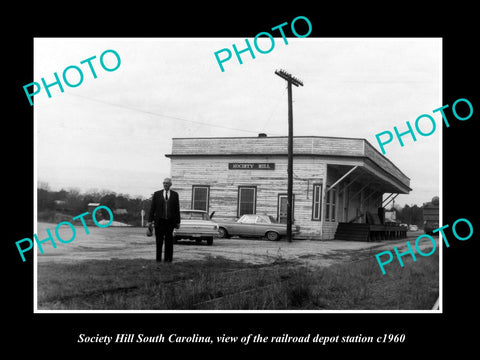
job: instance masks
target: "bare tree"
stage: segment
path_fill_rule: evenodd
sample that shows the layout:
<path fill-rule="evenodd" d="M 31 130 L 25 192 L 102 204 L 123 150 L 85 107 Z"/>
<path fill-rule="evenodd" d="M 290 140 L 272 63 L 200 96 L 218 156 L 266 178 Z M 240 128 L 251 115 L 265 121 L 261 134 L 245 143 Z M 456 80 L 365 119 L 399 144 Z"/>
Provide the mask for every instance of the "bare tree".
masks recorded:
<path fill-rule="evenodd" d="M 40 189 L 50 191 L 50 187 L 48 183 L 49 182 L 43 181 L 37 181 L 37 189 Z"/>

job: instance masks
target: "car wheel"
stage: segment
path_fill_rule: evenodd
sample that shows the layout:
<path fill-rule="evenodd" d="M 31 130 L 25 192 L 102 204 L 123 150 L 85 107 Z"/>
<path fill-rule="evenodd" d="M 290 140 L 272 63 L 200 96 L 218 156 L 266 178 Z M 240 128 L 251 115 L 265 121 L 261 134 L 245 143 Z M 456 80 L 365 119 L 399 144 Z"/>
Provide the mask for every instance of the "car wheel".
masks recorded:
<path fill-rule="evenodd" d="M 208 239 L 207 237 L 207 245 L 211 245 L 209 246 L 213 245 L 213 237 L 209 237 Z"/>
<path fill-rule="evenodd" d="M 273 231 L 270 231 L 266 233 L 266 236 L 268 240 L 273 241 L 277 241 L 279 238 L 279 234 Z"/>
<path fill-rule="evenodd" d="M 222 227 L 221 226 L 218 230 L 219 237 L 222 238 L 226 238 L 228 237 L 228 233 L 226 229 Z"/>

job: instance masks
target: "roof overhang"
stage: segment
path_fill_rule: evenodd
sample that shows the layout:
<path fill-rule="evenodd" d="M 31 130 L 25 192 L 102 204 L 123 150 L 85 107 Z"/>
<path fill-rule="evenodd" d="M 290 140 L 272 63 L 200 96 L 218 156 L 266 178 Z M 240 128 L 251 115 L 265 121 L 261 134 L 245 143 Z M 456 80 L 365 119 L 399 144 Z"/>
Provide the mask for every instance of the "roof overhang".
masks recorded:
<path fill-rule="evenodd" d="M 369 163 L 368 159 L 365 159 L 362 165 L 358 164 L 354 166 L 332 164 L 328 164 L 328 166 L 335 169 L 339 175 L 339 180 L 343 177 L 342 181 L 345 185 L 354 182 L 364 185 L 367 185 L 372 188 L 375 188 L 377 192 L 384 193 L 391 193 L 408 194 L 412 189 L 401 181 L 379 167 L 373 163 Z"/>

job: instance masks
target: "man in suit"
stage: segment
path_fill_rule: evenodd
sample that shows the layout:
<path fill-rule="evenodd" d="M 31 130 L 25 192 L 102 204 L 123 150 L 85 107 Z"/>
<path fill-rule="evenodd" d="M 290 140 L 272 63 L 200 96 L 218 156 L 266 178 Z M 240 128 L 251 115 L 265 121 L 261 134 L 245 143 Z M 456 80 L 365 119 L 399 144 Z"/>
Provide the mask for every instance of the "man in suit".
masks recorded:
<path fill-rule="evenodd" d="M 165 241 L 165 251 L 164 262 L 172 262 L 173 256 L 173 230 L 180 227 L 180 214 L 178 193 L 170 189 L 172 183 L 170 178 L 165 178 L 163 182 L 164 189 L 155 192 L 153 196 L 147 225 L 150 227 L 154 221 L 156 241 L 156 261 L 160 263 L 162 256 L 162 250 L 163 244 Z"/>

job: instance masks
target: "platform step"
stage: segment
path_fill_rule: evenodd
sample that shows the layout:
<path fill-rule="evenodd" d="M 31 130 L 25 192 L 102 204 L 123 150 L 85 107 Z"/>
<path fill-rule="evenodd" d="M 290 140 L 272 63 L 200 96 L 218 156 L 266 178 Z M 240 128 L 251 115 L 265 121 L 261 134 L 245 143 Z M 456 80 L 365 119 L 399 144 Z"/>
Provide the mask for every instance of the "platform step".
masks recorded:
<path fill-rule="evenodd" d="M 355 241 L 369 241 L 369 231 L 370 227 L 369 224 L 347 223 L 339 223 L 334 237 L 336 240 Z"/>

